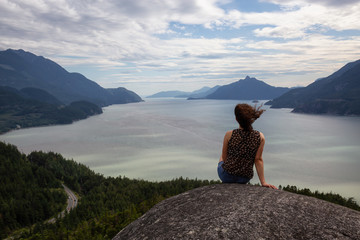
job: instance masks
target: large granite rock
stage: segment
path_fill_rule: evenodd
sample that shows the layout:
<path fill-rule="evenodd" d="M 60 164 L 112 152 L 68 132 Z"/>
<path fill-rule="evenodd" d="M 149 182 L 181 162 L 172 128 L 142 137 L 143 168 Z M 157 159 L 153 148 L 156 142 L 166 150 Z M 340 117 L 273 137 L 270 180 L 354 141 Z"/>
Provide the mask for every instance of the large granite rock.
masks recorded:
<path fill-rule="evenodd" d="M 360 212 L 310 197 L 295 194 L 279 190 L 275 190 L 251 185 L 229 184 L 218 184 L 195 189 L 162 201 L 141 217 L 129 225 L 116 235 L 113 239 L 360 239 Z"/>

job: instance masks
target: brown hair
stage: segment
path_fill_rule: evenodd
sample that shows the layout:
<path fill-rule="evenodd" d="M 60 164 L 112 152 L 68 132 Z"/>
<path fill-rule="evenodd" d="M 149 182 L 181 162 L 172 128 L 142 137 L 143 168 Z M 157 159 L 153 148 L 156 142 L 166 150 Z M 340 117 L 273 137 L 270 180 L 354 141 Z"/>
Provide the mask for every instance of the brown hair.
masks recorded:
<path fill-rule="evenodd" d="M 248 104 L 237 104 L 234 110 L 235 116 L 237 121 L 240 125 L 240 127 L 244 129 L 246 131 L 253 131 L 252 124 L 255 120 L 261 116 L 261 114 L 266 110 L 260 109 L 263 106 L 256 107 L 256 105 L 253 107 Z"/>

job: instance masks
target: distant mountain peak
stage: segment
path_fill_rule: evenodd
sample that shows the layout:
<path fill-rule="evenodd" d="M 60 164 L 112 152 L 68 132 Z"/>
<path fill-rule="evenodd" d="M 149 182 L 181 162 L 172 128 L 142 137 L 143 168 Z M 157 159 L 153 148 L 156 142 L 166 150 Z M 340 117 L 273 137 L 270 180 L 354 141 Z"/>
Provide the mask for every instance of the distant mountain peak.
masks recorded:
<path fill-rule="evenodd" d="M 244 79 L 240 79 L 238 82 L 247 81 L 257 81 L 261 82 L 261 81 L 254 77 L 251 77 L 247 75 Z"/>
<path fill-rule="evenodd" d="M 263 100 L 272 99 L 278 97 L 288 91 L 289 91 L 289 88 L 274 87 L 262 81 L 255 78 L 249 77 L 251 76 L 246 76 L 246 78 L 220 87 L 213 93 L 208 95 L 206 98 L 211 99 L 225 99 L 248 100 Z"/>

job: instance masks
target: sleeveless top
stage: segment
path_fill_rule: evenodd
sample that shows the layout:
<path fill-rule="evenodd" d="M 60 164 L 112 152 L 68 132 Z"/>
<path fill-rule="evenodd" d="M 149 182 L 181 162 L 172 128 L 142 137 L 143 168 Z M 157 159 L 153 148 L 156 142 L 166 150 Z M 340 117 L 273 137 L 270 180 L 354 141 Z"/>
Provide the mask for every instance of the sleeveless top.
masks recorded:
<path fill-rule="evenodd" d="M 261 139 L 259 131 L 254 130 L 250 131 L 246 131 L 241 129 L 234 129 L 232 133 L 231 137 L 228 143 L 227 156 L 226 160 L 224 161 L 223 168 L 224 170 L 233 175 L 239 176 L 246 177 L 250 179 L 253 177 L 253 167 L 257 151 L 260 145 Z"/>

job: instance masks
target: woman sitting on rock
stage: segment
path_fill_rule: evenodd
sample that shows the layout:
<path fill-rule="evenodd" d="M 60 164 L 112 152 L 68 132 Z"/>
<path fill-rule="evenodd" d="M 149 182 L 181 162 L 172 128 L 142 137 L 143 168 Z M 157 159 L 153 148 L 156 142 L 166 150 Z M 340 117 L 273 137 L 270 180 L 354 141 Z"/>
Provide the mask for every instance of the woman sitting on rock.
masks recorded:
<path fill-rule="evenodd" d="M 226 132 L 224 139 L 222 153 L 218 166 L 218 175 L 223 183 L 240 183 L 244 184 L 248 183 L 253 176 L 253 165 L 255 165 L 258 176 L 262 186 L 276 189 L 276 186 L 266 183 L 264 175 L 264 168 L 262 154 L 265 142 L 265 136 L 260 132 L 252 129 L 252 123 L 265 111 L 247 104 L 238 104 L 234 111 L 236 119 L 240 126 L 239 129 L 236 129 Z"/>

